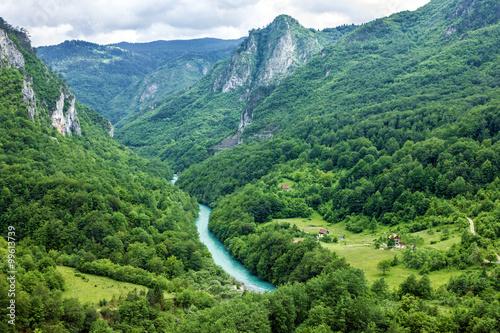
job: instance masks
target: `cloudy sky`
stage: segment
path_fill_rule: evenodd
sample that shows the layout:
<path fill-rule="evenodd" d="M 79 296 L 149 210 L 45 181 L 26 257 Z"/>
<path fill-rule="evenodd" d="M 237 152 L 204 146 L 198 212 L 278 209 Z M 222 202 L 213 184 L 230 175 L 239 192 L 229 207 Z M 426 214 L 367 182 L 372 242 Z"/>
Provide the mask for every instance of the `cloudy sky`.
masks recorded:
<path fill-rule="evenodd" d="M 136 42 L 144 42 L 156 40 L 187 39 L 205 37 L 215 37 L 228 39 L 246 36 L 250 29 L 263 27 L 272 21 L 278 14 L 287 14 L 296 18 L 304 27 L 320 29 L 354 23 L 359 24 L 403 10 L 413 10 L 429 2 L 429 0 L 179 0 L 28 0 L 2 0 L 0 7 L 1 16 L 12 25 L 28 28 L 34 46 L 59 44 L 65 40 L 77 39 L 106 44 L 123 41 Z"/>

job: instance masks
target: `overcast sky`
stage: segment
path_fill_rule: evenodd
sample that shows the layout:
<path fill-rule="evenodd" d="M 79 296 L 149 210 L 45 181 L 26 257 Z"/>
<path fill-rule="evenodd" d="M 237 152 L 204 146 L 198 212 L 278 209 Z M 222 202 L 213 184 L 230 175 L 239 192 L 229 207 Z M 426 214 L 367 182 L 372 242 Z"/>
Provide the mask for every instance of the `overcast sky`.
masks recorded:
<path fill-rule="evenodd" d="M 158 40 L 187 39 L 206 37 L 214 37 L 227 39 L 238 38 L 247 35 L 250 29 L 264 27 L 280 14 L 287 14 L 297 19 L 304 27 L 320 29 L 353 23 L 360 24 L 404 10 L 414 10 L 429 2 L 428 0 L 248 0 L 82 0 L 2 0 L 0 4 L 0 14 L 10 25 L 28 28 L 34 46 L 58 44 L 66 40 L 77 39 L 103 44 L 115 43 L 120 41 L 143 42 Z"/>

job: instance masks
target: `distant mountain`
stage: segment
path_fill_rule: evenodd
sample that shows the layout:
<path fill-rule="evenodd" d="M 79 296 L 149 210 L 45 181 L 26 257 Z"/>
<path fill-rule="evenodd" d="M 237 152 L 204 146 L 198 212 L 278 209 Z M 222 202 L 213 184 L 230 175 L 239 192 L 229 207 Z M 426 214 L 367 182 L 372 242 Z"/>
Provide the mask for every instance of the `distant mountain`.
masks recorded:
<path fill-rule="evenodd" d="M 305 28 L 290 16 L 281 15 L 265 28 L 250 31 L 249 37 L 244 40 L 230 59 L 218 63 L 192 88 L 185 92 L 178 93 L 156 103 L 157 107 L 143 116 L 123 126 L 117 133 L 117 138 L 145 155 L 158 156 L 171 162 L 177 170 L 181 170 L 193 163 L 198 162 L 210 155 L 212 151 L 231 147 L 238 143 L 240 133 L 251 123 L 253 108 L 271 93 L 280 82 L 314 56 L 320 52 L 322 48 L 334 42 L 354 29 L 354 25 L 319 31 Z"/>
<path fill-rule="evenodd" d="M 66 80 L 79 99 L 115 123 L 127 116 L 141 111 L 149 104 L 173 92 L 192 85 L 210 68 L 213 63 L 230 56 L 242 40 L 224 40 L 209 38 L 202 39 L 175 41 L 159 41 L 147 43 L 122 43 L 111 45 L 102 45 L 81 41 L 67 41 L 58 45 L 37 48 L 37 54 L 42 59 Z M 141 86 L 150 91 L 147 95 L 141 90 Z M 192 62 L 186 61 L 186 57 Z M 162 78 L 168 78 L 168 82 Z"/>
<path fill-rule="evenodd" d="M 133 43 L 123 42 L 114 44 L 110 44 L 107 46 L 112 46 L 142 54 L 156 55 L 161 58 L 165 57 L 166 54 L 179 56 L 188 53 L 210 53 L 232 48 L 243 40 L 243 38 L 235 40 L 226 40 L 214 38 L 199 38 L 201 39 L 183 40 L 158 41 L 143 43 Z"/>

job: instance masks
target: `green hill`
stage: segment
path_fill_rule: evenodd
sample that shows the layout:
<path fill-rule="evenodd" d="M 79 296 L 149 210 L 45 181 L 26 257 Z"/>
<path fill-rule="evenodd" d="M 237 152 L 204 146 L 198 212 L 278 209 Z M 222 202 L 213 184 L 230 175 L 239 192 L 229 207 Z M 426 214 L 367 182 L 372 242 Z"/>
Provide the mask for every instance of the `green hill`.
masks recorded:
<path fill-rule="evenodd" d="M 189 287 L 198 290 L 200 282 L 190 276 L 199 274 L 210 280 L 216 279 L 219 287 L 213 296 L 201 291 L 194 294 L 203 304 L 213 304 L 215 294 L 230 298 L 234 295 L 230 290 L 233 284 L 225 273 L 216 268 L 209 254 L 198 239 L 194 222 L 198 209 L 197 201 L 168 183 L 174 174 L 168 165 L 157 160 L 147 160 L 138 156 L 110 136 L 111 125 L 109 121 L 77 101 L 64 82 L 47 68 L 37 57 L 24 30 L 19 30 L 0 20 L 0 192 L 0 230 L 0 259 L 2 263 L 0 290 L 1 315 L 0 332 L 36 331 L 90 331 L 90 326 L 99 316 L 93 305 L 85 305 L 61 292 L 67 287 L 64 278 L 56 268 L 58 264 L 73 267 L 82 272 L 109 277 L 115 280 L 142 285 L 160 295 L 165 291 L 176 292 Z M 15 301 L 15 326 L 8 323 L 9 306 Z M 140 295 L 129 293 L 119 303 L 135 301 Z M 13 288 L 6 279 L 13 275 L 16 280 Z M 159 295 L 158 302 L 164 299 Z"/>
<path fill-rule="evenodd" d="M 9 283 L 7 272 L 13 265 L 13 239 L 0 238 L 0 295 L 9 295 L 9 288 L 15 288 L 16 325 L 10 325 L 12 296 L 0 297 L 0 331 L 11 332 L 284 332 L 494 332 L 499 330 L 500 272 L 498 265 L 500 226 L 499 60 L 500 4 L 492 0 L 435 0 L 415 12 L 404 12 L 357 27 L 343 27 L 320 32 L 304 29 L 291 17 L 279 16 L 269 27 L 253 31 L 229 60 L 218 63 L 194 87 L 158 102 L 160 106 L 120 129 L 120 138 L 142 153 L 175 161 L 175 170 L 186 168 L 176 183 L 192 197 L 166 182 L 173 173 L 163 161 L 141 159 L 109 136 L 110 122 L 76 101 L 70 90 L 35 57 L 26 34 L 3 23 L 0 35 L 2 64 L 0 79 L 0 228 L 15 233 L 16 284 Z M 256 275 L 279 286 L 274 292 L 261 294 L 235 291 L 229 277 L 214 265 L 206 248 L 198 241 L 193 222 L 197 207 L 194 197 L 214 207 L 208 226 L 230 252 Z M 65 280 L 56 264 L 74 267 L 83 272 L 149 287 L 147 292 L 132 292 L 96 312 L 95 307 L 65 296 Z M 109 281 L 74 275 L 82 285 L 95 281 L 87 288 L 101 293 Z M 298 45 L 317 45 L 302 63 Z M 337 42 L 323 48 L 315 43 L 327 34 Z M 165 300 L 165 291 L 176 298 Z"/>
<path fill-rule="evenodd" d="M 275 164 L 298 158 L 301 153 L 322 162 L 324 170 L 349 171 L 340 185 L 355 186 L 355 180 L 380 176 L 392 163 L 384 164 L 390 156 L 397 157 L 396 163 L 409 153 L 413 162 L 417 162 L 429 172 L 448 159 L 452 145 L 486 145 L 490 151 L 498 139 L 497 113 L 498 97 L 498 24 L 499 14 L 495 3 L 486 1 L 468 8 L 463 6 L 467 2 L 447 1 L 434 1 L 415 12 L 404 12 L 366 24 L 327 48 L 286 79 L 265 99 L 254 108 L 252 122 L 241 135 L 248 139 L 275 129 L 274 139 L 261 141 L 256 140 L 231 152 L 224 152 L 186 172 L 178 182 L 207 203 L 216 198 L 220 189 L 222 194 L 230 193 L 234 188 L 265 175 Z M 470 156 L 467 161 L 470 176 L 472 167 L 479 167 L 494 156 L 480 159 Z M 464 173 L 450 173 L 446 178 L 446 189 L 441 189 L 441 194 L 451 196 L 448 186 Z M 473 179 L 464 177 L 476 191 L 486 183 L 479 178 Z M 411 182 L 413 190 L 424 191 L 427 185 Z M 223 160 L 232 165 L 220 167 L 228 171 L 221 174 L 218 163 Z M 424 179 L 436 186 L 438 178 L 427 175 Z M 215 175 L 222 180 L 216 183 L 201 181 L 205 177 L 212 180 Z M 446 164 L 446 169 L 439 172 L 445 174 L 452 169 L 453 164 Z M 243 160 L 235 156 L 248 152 L 249 156 Z M 359 168 L 366 169 L 367 173 L 359 172 Z M 495 172 L 487 180 L 494 180 Z"/>

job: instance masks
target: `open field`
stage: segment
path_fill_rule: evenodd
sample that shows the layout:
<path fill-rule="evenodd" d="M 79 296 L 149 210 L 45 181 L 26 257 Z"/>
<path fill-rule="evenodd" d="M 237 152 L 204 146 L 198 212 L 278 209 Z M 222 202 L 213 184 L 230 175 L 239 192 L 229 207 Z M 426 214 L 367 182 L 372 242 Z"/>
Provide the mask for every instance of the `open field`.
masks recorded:
<path fill-rule="evenodd" d="M 384 259 L 392 259 L 396 253 L 399 258 L 399 265 L 390 269 L 386 274 L 385 279 L 391 288 L 396 288 L 409 276 L 413 273 L 418 276 L 418 271 L 413 269 L 406 268 L 402 263 L 404 249 L 384 250 L 378 250 L 374 248 L 374 240 L 384 235 L 388 237 L 393 231 L 390 226 L 379 225 L 375 233 L 367 230 L 360 233 L 354 233 L 346 230 L 345 223 L 339 223 L 331 225 L 324 221 L 318 212 L 315 211 L 309 218 L 276 219 L 269 223 L 280 223 L 287 222 L 312 235 L 317 235 L 320 229 L 323 228 L 329 231 L 330 235 L 337 237 L 341 235 L 345 236 L 345 241 L 340 241 L 337 243 L 327 243 L 321 242 L 322 246 L 335 252 L 341 257 L 345 257 L 348 262 L 353 266 L 362 269 L 365 273 L 368 281 L 371 282 L 383 277 L 382 272 L 377 269 L 377 263 Z M 440 241 L 444 228 L 433 228 L 431 233 L 426 230 L 410 234 L 424 239 L 424 244 L 418 246 L 432 247 L 439 250 L 446 250 L 454 244 L 460 242 L 460 236 L 453 226 L 449 226 L 450 232 L 448 240 Z M 459 271 L 455 269 L 447 269 L 439 271 L 431 272 L 429 276 L 432 282 L 432 286 L 436 288 L 448 282 L 449 278 L 453 275 L 458 273 Z"/>
<path fill-rule="evenodd" d="M 142 291 L 147 292 L 148 288 L 144 286 L 132 284 L 125 282 L 121 282 L 105 277 L 82 273 L 73 268 L 62 266 L 58 266 L 57 269 L 62 275 L 65 281 L 65 290 L 62 297 L 69 298 L 78 298 L 83 303 L 87 302 L 98 306 L 100 300 L 104 299 L 109 302 L 113 297 L 117 301 L 120 295 L 124 297 L 131 291 L 135 289 L 139 292 Z M 75 274 L 79 274 L 81 276 L 75 276 Z"/>
<path fill-rule="evenodd" d="M 282 185 L 289 185 L 289 186 L 292 191 L 293 187 L 297 184 L 293 180 L 285 178 L 283 178 L 278 184 L 278 189 L 281 189 L 282 187 Z"/>

